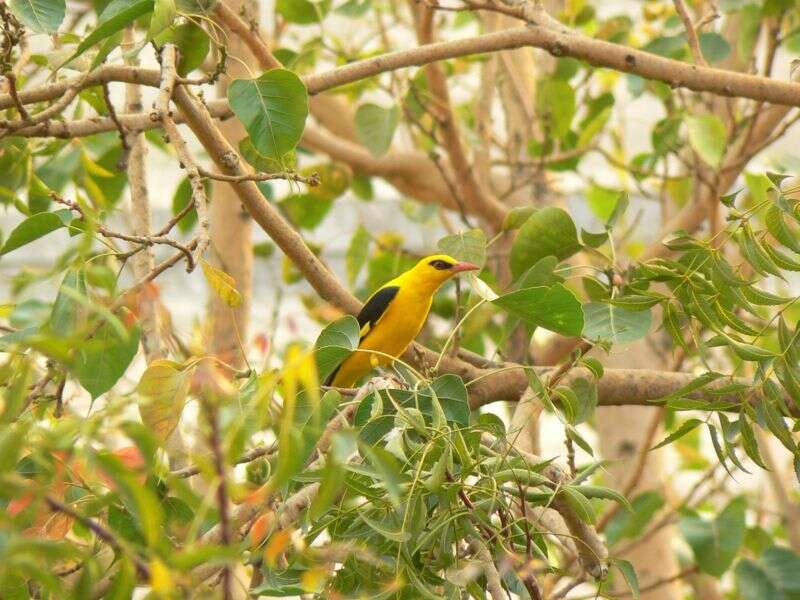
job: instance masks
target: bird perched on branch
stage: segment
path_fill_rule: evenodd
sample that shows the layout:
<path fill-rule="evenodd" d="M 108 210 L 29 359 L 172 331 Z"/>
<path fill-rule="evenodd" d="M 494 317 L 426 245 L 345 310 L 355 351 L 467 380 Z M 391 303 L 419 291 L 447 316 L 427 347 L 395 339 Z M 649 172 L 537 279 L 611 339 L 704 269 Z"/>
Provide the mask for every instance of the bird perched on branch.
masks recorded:
<path fill-rule="evenodd" d="M 352 387 L 364 375 L 377 366 L 389 364 L 393 357 L 399 357 L 413 341 L 426 321 L 431 305 L 433 296 L 443 283 L 459 273 L 480 269 L 476 264 L 458 261 L 448 255 L 433 255 L 422 259 L 412 268 L 385 284 L 370 296 L 357 317 L 361 329 L 358 349 L 342 362 L 338 368 L 327 378 L 325 384 L 340 387 Z M 381 354 L 370 353 L 370 349 Z"/>

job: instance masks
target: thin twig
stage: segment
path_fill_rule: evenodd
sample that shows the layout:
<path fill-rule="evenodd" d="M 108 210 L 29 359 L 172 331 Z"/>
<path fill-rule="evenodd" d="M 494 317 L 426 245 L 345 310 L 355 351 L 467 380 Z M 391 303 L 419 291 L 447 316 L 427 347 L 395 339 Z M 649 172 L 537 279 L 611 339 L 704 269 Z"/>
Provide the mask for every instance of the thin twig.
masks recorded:
<path fill-rule="evenodd" d="M 196 163 L 190 153 L 186 142 L 173 119 L 169 106 L 170 101 L 175 90 L 177 74 L 176 68 L 177 58 L 177 52 L 174 44 L 165 44 L 161 52 L 162 78 L 157 103 L 159 116 L 168 138 L 175 150 L 181 163 L 186 171 L 191 186 L 193 202 L 197 212 L 199 229 L 198 240 L 195 252 L 196 259 L 200 259 L 210 242 L 210 221 L 208 213 L 208 203 L 204 183 Z M 187 271 L 192 271 L 193 265 L 187 265 Z"/>
<path fill-rule="evenodd" d="M 22 120 L 26 122 L 29 118 L 29 115 L 24 105 L 20 99 L 17 91 L 16 82 L 16 76 L 12 71 L 5 74 L 8 85 L 9 92 L 14 102 L 14 104 Z"/>
<path fill-rule="evenodd" d="M 305 184 L 311 186 L 318 186 L 320 183 L 320 176 L 316 173 L 309 176 L 305 176 L 295 173 L 288 172 L 268 173 L 261 172 L 249 174 L 235 175 L 230 175 L 208 171 L 202 167 L 198 167 L 198 172 L 200 176 L 210 179 L 232 183 L 238 183 L 246 181 L 260 181 L 283 180 L 293 181 Z"/>
<path fill-rule="evenodd" d="M 686 33 L 687 40 L 695 63 L 704 66 L 709 66 L 702 53 L 696 29 L 688 12 L 688 10 L 683 0 L 672 0 L 677 13 L 683 23 Z"/>
<path fill-rule="evenodd" d="M 244 464 L 252 462 L 262 457 L 272 454 L 277 448 L 276 443 L 269 446 L 259 446 L 249 451 L 236 460 L 234 464 Z M 199 466 L 195 465 L 171 472 L 171 476 L 179 478 L 188 478 L 198 474 L 202 471 Z"/>
<path fill-rule="evenodd" d="M 96 521 L 78 513 L 68 506 L 59 500 L 50 496 L 45 496 L 44 500 L 51 510 L 65 515 L 79 522 L 85 527 L 93 532 L 98 538 L 102 540 L 118 553 L 126 553 L 125 549 L 114 533 L 107 529 Z M 149 580 L 150 574 L 148 565 L 138 556 L 132 553 L 127 553 L 136 566 L 138 573 L 144 578 Z"/>
<path fill-rule="evenodd" d="M 110 95 L 110 88 L 108 82 L 103 82 L 102 86 L 105 103 L 110 117 L 118 131 L 122 149 L 122 156 L 117 165 L 118 169 L 122 170 L 126 170 L 127 166 L 127 158 L 130 151 L 130 147 L 127 134 L 124 126 L 120 121 Z"/>

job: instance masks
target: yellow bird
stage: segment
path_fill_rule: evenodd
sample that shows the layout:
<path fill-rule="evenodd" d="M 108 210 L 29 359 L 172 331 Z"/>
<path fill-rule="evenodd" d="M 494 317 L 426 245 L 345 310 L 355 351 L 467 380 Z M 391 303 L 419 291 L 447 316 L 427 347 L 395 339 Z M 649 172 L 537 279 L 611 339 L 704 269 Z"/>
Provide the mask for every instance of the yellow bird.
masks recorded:
<path fill-rule="evenodd" d="M 443 283 L 458 273 L 479 269 L 477 265 L 459 261 L 447 255 L 433 255 L 420 260 L 414 267 L 385 284 L 370 296 L 357 317 L 361 329 L 358 351 L 351 353 L 326 380 L 325 384 L 340 387 L 353 387 L 361 377 L 377 366 L 389 364 L 393 357 L 400 356 L 414 340 L 426 321 L 432 302 L 433 296 Z M 378 351 L 382 354 L 372 354 L 370 350 Z"/>

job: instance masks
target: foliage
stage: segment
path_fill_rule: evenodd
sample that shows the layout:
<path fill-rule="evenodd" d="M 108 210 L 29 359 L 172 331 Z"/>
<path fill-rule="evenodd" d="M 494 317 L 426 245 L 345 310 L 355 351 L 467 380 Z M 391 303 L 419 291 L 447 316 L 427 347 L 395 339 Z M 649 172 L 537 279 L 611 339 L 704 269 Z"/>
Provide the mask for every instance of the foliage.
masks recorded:
<path fill-rule="evenodd" d="M 386 45 L 385 19 L 411 34 L 416 29 L 376 1 L 276 1 L 276 56 L 284 68 L 257 69 L 227 86 L 226 106 L 247 134 L 234 151 L 211 157 L 236 190 L 245 164 L 263 203 L 254 220 L 286 219 L 288 232 L 252 249 L 273 266 L 271 287 L 301 298 L 320 335 L 254 340 L 243 330 L 236 358 L 212 355 L 208 321 L 185 340 L 175 332 L 155 281 L 166 268 L 184 263 L 229 310 L 250 306 L 250 289 L 229 275 L 214 246 L 203 255 L 208 207 L 197 200 L 220 183 L 181 157 L 186 174 L 153 195 L 169 199 L 172 221 L 158 235 L 134 235 L 125 216 L 132 132 L 122 130 L 102 79 L 19 107 L 11 95 L 0 97 L 0 202 L 10 217 L 0 236 L 0 265 L 9 278 L 0 312 L 0 504 L 0 597 L 130 597 L 137 585 L 164 599 L 220 588 L 236 566 L 247 569 L 251 596 L 313 595 L 323 598 L 486 598 L 495 580 L 518 598 L 535 597 L 540 581 L 558 589 L 584 581 L 589 593 L 646 592 L 627 556 L 667 523 L 677 522 L 691 569 L 719 580 L 732 600 L 799 598 L 800 556 L 791 548 L 791 514 L 761 513 L 760 492 L 738 485 L 739 475 L 764 470 L 778 448 L 799 469 L 800 359 L 795 273 L 800 271 L 800 195 L 788 159 L 743 175 L 744 189 L 726 196 L 725 171 L 744 167 L 730 148 L 747 146 L 762 105 L 733 103 L 725 114 L 660 81 L 601 70 L 563 55 L 536 75 L 536 99 L 520 98 L 498 83 L 511 134 L 498 149 L 473 85 L 446 99 L 436 94 L 435 72 L 423 66 L 350 82 L 332 100 L 347 108 L 328 129 L 348 135 L 338 156 L 308 133 L 314 108 L 304 76 L 378 54 L 353 42 L 365 31 Z M 139 58 L 177 45 L 179 85 L 204 92 L 231 65 L 212 3 L 153 0 L 93 2 L 91 9 L 53 0 L 13 0 L 2 27 L 19 72 L 3 71 L 5 81 L 23 91 Z M 322 267 L 311 254 L 333 264 L 343 255 L 343 272 L 360 299 L 416 262 L 420 253 L 444 252 L 482 269 L 436 297 L 420 342 L 439 351 L 435 365 L 405 356 L 382 377 L 355 390 L 328 389 L 320 385 L 359 344 L 358 320 L 301 287 Z M 598 406 L 647 403 L 663 408 L 665 429 L 639 450 L 669 448 L 682 476 L 709 490 L 674 502 L 658 490 L 617 489 L 608 482 L 595 434 Z M 690 60 L 689 42 L 670 6 L 653 1 L 643 5 L 641 18 L 600 15 L 590 3 L 569 2 L 558 19 L 583 33 L 673 59 Z M 798 7 L 780 2 L 722 2 L 726 22 L 740 22 L 740 39 L 726 40 L 723 25 L 702 33 L 698 42 L 707 62 L 754 61 L 759 31 L 776 26 L 785 52 L 797 54 Z M 610 397 L 605 353 L 659 340 L 682 365 L 654 394 L 633 375 Z M 535 457 L 517 444 L 522 431 L 481 404 L 533 397 L 564 441 L 564 450 Z M 675 231 L 644 254 L 640 218 L 652 199 L 668 214 L 709 197 L 722 216 L 705 231 Z M 617 103 L 624 93 L 659 106 L 645 149 L 629 157 Z M 481 161 L 502 165 L 501 217 L 491 222 L 465 191 L 486 166 Z M 576 338 L 580 345 L 553 370 L 532 364 L 530 342 L 556 335 Z M 439 67 L 450 85 L 477 80 L 492 57 L 456 57 Z M 610 551 L 611 578 L 592 580 L 580 535 L 591 535 Z M 15 19 L 32 34 L 52 34 L 53 48 L 28 55 L 9 29 Z M 477 34 L 480 20 L 473 11 L 441 11 L 435 26 Z M 551 179 L 578 182 L 579 193 L 557 206 L 537 190 Z M 150 131 L 143 138 L 158 161 L 173 160 L 181 142 Z M 552 509 L 566 516 L 574 551 L 533 515 Z M 142 281 L 129 277 L 130 265 L 157 246 L 159 262 Z M 184 428 L 198 449 L 183 457 L 171 443 Z M 402 165 L 415 160 L 428 167 L 425 181 L 411 180 Z M 61 121 L 91 133 L 58 137 L 49 130 Z M 473 163 L 457 174 L 452 162 L 472 144 Z M 524 385 L 499 385 L 500 397 L 481 396 L 512 372 Z M 155 108 L 143 128 L 167 124 L 170 115 Z M 363 218 L 348 229 L 341 225 L 349 202 Z M 36 121 L 60 97 L 69 100 L 54 117 Z M 143 356 L 153 335 L 169 342 Z M 478 365 L 445 366 L 478 353 Z M 154 304 L 161 329 L 146 328 Z M 136 87 L 149 72 L 118 80 Z M 44 248 L 46 265 L 25 266 Z M 118 49 L 125 29 L 138 41 Z M 410 197 L 394 200 L 386 181 Z M 343 295 L 327 288 L 322 295 L 337 303 Z M 113 130 L 90 129 L 108 117 Z M 594 553 L 600 576 L 607 560 Z M 78 33 L 63 31 L 74 16 Z"/>

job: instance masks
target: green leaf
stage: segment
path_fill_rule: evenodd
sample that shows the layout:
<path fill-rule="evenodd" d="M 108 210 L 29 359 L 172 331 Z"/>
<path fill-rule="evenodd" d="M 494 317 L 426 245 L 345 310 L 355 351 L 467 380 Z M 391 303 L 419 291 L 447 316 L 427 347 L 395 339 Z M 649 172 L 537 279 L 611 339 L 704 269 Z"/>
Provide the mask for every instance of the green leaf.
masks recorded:
<path fill-rule="evenodd" d="M 680 427 L 651 449 L 654 450 L 669 444 L 679 439 L 690 432 L 703 423 L 702 420 L 692 418 L 682 423 Z"/>
<path fill-rule="evenodd" d="M 739 24 L 737 28 L 737 55 L 740 61 L 749 62 L 751 53 L 757 40 L 761 27 L 761 22 L 762 16 L 760 4 L 751 3 L 747 3 L 740 12 Z"/>
<path fill-rule="evenodd" d="M 276 11 L 285 19 L 290 22 L 298 24 L 311 24 L 319 22 L 327 13 L 331 4 L 331 0 L 277 0 L 275 6 Z"/>
<path fill-rule="evenodd" d="M 295 148 L 301 138 L 308 113 L 308 94 L 305 86 L 300 78 L 292 72 L 284 69 L 274 69 L 266 72 L 257 79 L 249 80 L 240 79 L 232 82 L 228 89 L 228 98 L 231 109 L 245 127 L 256 150 L 262 154 L 277 160 Z"/>
<path fill-rule="evenodd" d="M 589 501 L 576 487 L 564 486 L 561 491 L 570 506 L 582 521 L 589 524 L 594 524 L 596 517 L 592 505 Z"/>
<path fill-rule="evenodd" d="M 557 207 L 547 207 L 534 212 L 521 228 L 512 246 L 510 258 L 510 266 L 515 279 L 543 258 L 549 256 L 554 256 L 558 259 L 562 260 L 571 256 L 581 249 L 574 222 L 567 212 Z"/>
<path fill-rule="evenodd" d="M 75 335 L 82 330 L 86 322 L 86 305 L 78 301 L 78 298 L 85 298 L 87 293 L 84 269 L 70 269 L 64 276 L 51 313 L 49 324 L 49 329 L 55 334 L 62 337 L 69 337 Z"/>
<path fill-rule="evenodd" d="M 202 28 L 191 22 L 187 22 L 163 31 L 156 39 L 159 46 L 168 43 L 173 43 L 180 51 L 177 69 L 179 75 L 184 77 L 201 66 L 208 54 L 210 49 L 209 37 Z"/>
<path fill-rule="evenodd" d="M 66 7 L 65 0 L 12 0 L 10 3 L 12 9 L 21 21 L 32 31 L 38 33 L 55 33 L 58 29 L 65 15 Z"/>
<path fill-rule="evenodd" d="M 95 399 L 112 388 L 124 374 L 138 351 L 140 332 L 137 324 L 129 329 L 127 337 L 121 337 L 115 328 L 108 322 L 104 322 L 92 338 L 87 342 L 85 347 L 78 350 L 73 371 L 79 382 L 91 395 Z"/>
<path fill-rule="evenodd" d="M 772 582 L 763 565 L 758 562 L 746 558 L 742 558 L 737 565 L 734 572 L 736 584 L 736 589 L 742 600 L 786 600 L 786 597 L 778 587 Z"/>
<path fill-rule="evenodd" d="M 184 178 L 177 187 L 173 195 L 172 202 L 172 213 L 174 217 L 181 212 L 188 204 L 193 203 L 191 184 L 188 178 Z M 191 231 L 196 224 L 198 219 L 196 209 L 192 208 L 178 221 L 177 226 L 180 232 L 185 234 Z"/>
<path fill-rule="evenodd" d="M 366 262 L 368 255 L 371 238 L 368 231 L 363 225 L 359 224 L 351 239 L 346 255 L 346 266 L 349 283 L 352 285 Z"/>
<path fill-rule="evenodd" d="M 575 425 L 588 421 L 594 413 L 598 402 L 597 391 L 597 386 L 594 381 L 590 381 L 582 377 L 578 377 L 570 383 L 570 387 L 574 393 L 577 402 L 574 419 L 570 422 Z M 591 450 L 587 450 L 588 454 L 592 454 Z"/>
<path fill-rule="evenodd" d="M 623 576 L 631 592 L 631 595 L 635 600 L 639 598 L 640 591 L 638 577 L 633 566 L 629 561 L 622 559 L 615 559 L 614 564 Z"/>
<path fill-rule="evenodd" d="M 473 229 L 451 235 L 445 236 L 438 241 L 437 246 L 442 252 L 451 256 L 461 261 L 469 262 L 483 268 L 486 258 L 486 240 L 484 232 L 480 229 Z"/>
<path fill-rule="evenodd" d="M 554 79 L 550 79 L 542 82 L 537 91 L 536 97 L 538 114 L 543 117 L 551 135 L 562 138 L 569 132 L 576 109 L 575 91 L 567 81 Z"/>
<path fill-rule="evenodd" d="M 520 228 L 528 219 L 532 214 L 538 210 L 535 206 L 521 206 L 511 208 L 507 213 L 502 226 L 502 231 L 508 231 Z"/>
<path fill-rule="evenodd" d="M 298 597 L 308 592 L 301 583 L 301 579 L 306 569 L 296 569 L 296 568 L 281 570 L 277 570 L 269 568 L 261 568 L 264 575 L 263 580 L 260 585 L 250 590 L 252 597 Z"/>
<path fill-rule="evenodd" d="M 52 212 L 39 213 L 27 218 L 14 228 L 0 250 L 0 256 L 8 253 L 65 226 L 70 222 L 72 214 L 70 209 L 65 209 Z"/>
<path fill-rule="evenodd" d="M 713 63 L 719 62 L 724 60 L 730 55 L 731 51 L 730 45 L 724 37 L 715 32 L 701 32 L 699 36 L 699 41 L 701 50 L 704 57 L 708 62 Z"/>
<path fill-rule="evenodd" d="M 599 486 L 582 485 L 577 488 L 586 498 L 592 499 L 597 498 L 602 499 L 611 500 L 619 504 L 627 510 L 632 511 L 633 508 L 629 501 L 621 494 L 615 490 L 607 487 Z"/>
<path fill-rule="evenodd" d="M 396 129 L 400 119 L 400 109 L 396 104 L 390 108 L 386 108 L 370 103 L 360 105 L 356 112 L 355 119 L 356 133 L 361 144 L 367 147 L 374 156 L 379 157 L 384 155 L 390 147 Z"/>
<path fill-rule="evenodd" d="M 619 190 L 610 189 L 591 183 L 586 192 L 586 200 L 591 210 L 597 217 L 603 221 L 607 221 L 613 212 L 622 194 Z"/>
<path fill-rule="evenodd" d="M 532 326 L 541 327 L 565 335 L 579 336 L 584 328 L 584 315 L 580 302 L 573 292 L 560 283 L 549 287 L 530 287 L 511 292 L 496 299 L 492 302 Z"/>
<path fill-rule="evenodd" d="M 177 15 L 177 8 L 174 0 L 154 0 L 154 7 L 148 31 L 148 39 L 152 39 L 156 37 L 171 26 Z"/>
<path fill-rule="evenodd" d="M 610 522 L 606 530 L 606 534 L 609 546 L 613 546 L 620 540 L 626 538 L 636 538 L 643 532 L 657 512 L 664 504 L 664 499 L 657 491 L 647 491 L 636 497 L 631 503 L 632 511 L 628 512 L 618 512 Z"/>
<path fill-rule="evenodd" d="M 772 205 L 767 210 L 765 217 L 765 224 L 770 233 L 782 244 L 796 253 L 800 254 L 800 244 L 797 233 L 791 229 L 784 219 L 782 211 L 776 206 Z"/>
<path fill-rule="evenodd" d="M 321 381 L 325 380 L 351 352 L 357 348 L 360 340 L 360 327 L 355 317 L 347 315 L 325 327 L 317 339 L 315 345 L 315 352 L 317 368 Z"/>
<path fill-rule="evenodd" d="M 585 322 L 582 334 L 586 338 L 594 341 L 599 340 L 615 343 L 627 343 L 645 337 L 651 328 L 651 310 L 640 310 L 634 311 L 618 306 L 602 303 L 591 303 L 583 307 Z"/>
<path fill-rule="evenodd" d="M 284 209 L 289 216 L 291 221 L 298 227 L 309 230 L 313 230 L 320 225 L 329 212 L 333 204 L 331 200 L 323 199 L 312 193 L 304 193 L 302 194 L 293 194 L 284 199 L 280 202 L 280 206 Z"/>
<path fill-rule="evenodd" d="M 102 40 L 121 30 L 129 24 L 143 15 L 152 12 L 154 8 L 154 0 L 112 0 L 105 8 L 99 17 L 95 28 L 78 46 L 75 53 L 65 62 L 69 62 Z"/>
<path fill-rule="evenodd" d="M 680 530 L 692 549 L 698 565 L 702 571 L 716 577 L 722 576 L 732 563 L 744 539 L 745 527 L 745 515 L 746 501 L 744 497 L 737 497 L 730 501 L 715 520 L 708 520 L 695 516 L 684 517 L 679 523 Z"/>
<path fill-rule="evenodd" d="M 688 130 L 689 143 L 704 162 L 715 168 L 719 167 L 724 154 L 727 143 L 727 134 L 725 126 L 717 116 L 711 115 L 687 116 L 685 120 Z"/>

